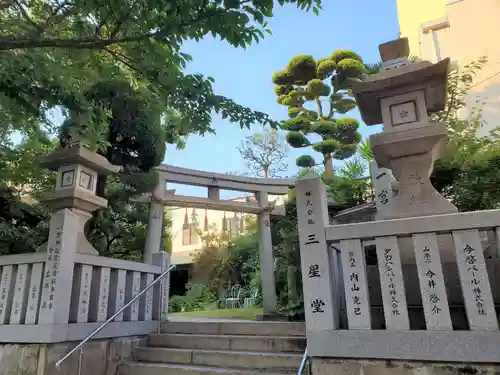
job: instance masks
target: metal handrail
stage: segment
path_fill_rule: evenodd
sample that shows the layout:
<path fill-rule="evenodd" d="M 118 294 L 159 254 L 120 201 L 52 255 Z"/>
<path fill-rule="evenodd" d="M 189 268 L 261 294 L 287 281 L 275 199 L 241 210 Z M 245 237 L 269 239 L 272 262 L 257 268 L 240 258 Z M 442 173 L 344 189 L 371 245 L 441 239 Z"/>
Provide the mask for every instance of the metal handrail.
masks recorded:
<path fill-rule="evenodd" d="M 161 280 L 171 271 L 176 268 L 176 265 L 171 265 L 168 269 L 161 274 L 151 283 L 147 286 L 126 304 L 117 311 L 107 320 L 92 332 L 76 346 L 70 351 L 62 358 L 56 362 L 55 367 L 58 368 L 62 362 L 63 362 L 78 350 L 79 350 L 90 340 L 98 333 L 110 323 L 120 314 L 129 307 L 139 298 L 147 291 Z M 161 311 L 161 305 L 162 301 L 161 292 L 160 290 L 160 298 L 158 302 L 160 307 L 160 313 Z M 161 321 L 161 316 L 158 316 L 158 321 Z"/>
<path fill-rule="evenodd" d="M 307 346 L 306 349 L 305 349 L 297 375 L 303 375 L 304 370 L 308 362 L 310 367 L 310 358 L 307 351 Z M 309 373 L 311 373 L 310 368 L 309 369 Z"/>

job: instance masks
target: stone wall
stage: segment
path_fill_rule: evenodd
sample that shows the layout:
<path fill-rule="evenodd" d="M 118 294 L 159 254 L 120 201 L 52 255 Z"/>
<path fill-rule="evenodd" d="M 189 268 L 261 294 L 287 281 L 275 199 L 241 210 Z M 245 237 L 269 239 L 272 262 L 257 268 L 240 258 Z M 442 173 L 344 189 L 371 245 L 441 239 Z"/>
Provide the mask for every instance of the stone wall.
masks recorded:
<path fill-rule="evenodd" d="M 54 344 L 36 344 L 26 345 L 20 344 L 0 345 L 0 367 L 2 375 L 65 375 L 78 374 L 77 370 L 79 357 L 78 351 L 64 362 L 57 370 L 54 364 L 78 343 L 65 342 Z M 133 349 L 145 339 L 145 337 L 126 337 L 102 340 L 94 340 L 86 344 L 83 349 L 82 370 L 81 375 L 116 375 L 119 362 L 131 358 Z"/>
<path fill-rule="evenodd" d="M 363 360 L 338 360 L 323 358 L 313 358 L 312 363 L 312 375 L 329 375 L 333 374 L 340 375 L 450 375 L 454 374 L 471 375 L 477 375 L 488 374 L 495 375 L 500 373 L 500 366 L 492 365 L 485 365 L 469 364 L 420 362 L 404 361 Z"/>

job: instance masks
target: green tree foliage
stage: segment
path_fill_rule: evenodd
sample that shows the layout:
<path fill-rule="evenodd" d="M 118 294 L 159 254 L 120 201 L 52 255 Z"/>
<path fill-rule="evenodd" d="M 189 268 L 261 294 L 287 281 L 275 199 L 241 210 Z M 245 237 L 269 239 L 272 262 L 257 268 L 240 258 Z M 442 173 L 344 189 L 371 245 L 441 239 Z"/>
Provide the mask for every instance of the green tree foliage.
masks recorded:
<path fill-rule="evenodd" d="M 478 136 L 478 132 L 483 125 L 481 113 L 482 102 L 477 102 L 471 110 L 467 118 L 460 117 L 460 110 L 467 105 L 467 97 L 474 84 L 474 78 L 488 60 L 484 56 L 475 61 L 451 72 L 448 81 L 448 96 L 445 110 L 432 116 L 433 120 L 448 123 L 448 140 L 441 159 L 437 161 L 430 181 L 440 193 L 451 200 L 461 211 L 472 211 L 486 209 L 492 209 L 500 207 L 499 191 L 500 181 L 500 140 L 497 126 L 485 137 Z"/>
<path fill-rule="evenodd" d="M 335 117 L 346 113 L 355 108 L 356 104 L 349 90 L 350 79 L 359 77 L 367 71 L 360 56 L 352 51 L 338 50 L 329 57 L 316 60 L 311 55 L 298 55 L 291 59 L 287 68 L 275 73 L 272 78 L 278 103 L 288 107 L 288 114 L 290 118 L 282 123 L 282 128 L 288 131 L 287 138 L 288 143 L 294 148 L 312 147 L 314 151 L 321 153 L 323 157 L 322 163 L 317 163 L 312 156 L 304 155 L 297 159 L 297 166 L 309 168 L 323 163 L 328 177 L 331 178 L 333 174 L 333 159 L 343 160 L 353 155 L 361 138 L 357 131 L 359 124 L 358 120 L 348 117 Z M 306 103 L 314 103 L 315 110 L 306 108 Z M 315 135 L 321 139 L 316 142 L 307 137 Z"/>
<path fill-rule="evenodd" d="M 151 191 L 157 183 L 156 175 L 152 169 L 163 161 L 166 148 L 167 133 L 162 124 L 162 109 L 159 104 L 147 91 L 134 90 L 129 83 L 122 81 L 107 81 L 96 84 L 86 94 L 92 102 L 91 118 L 102 123 L 100 135 L 95 140 L 100 144 L 99 150 L 108 160 L 111 164 L 123 167 L 120 175 L 122 182 L 127 185 L 126 192 L 137 194 Z M 81 111 L 76 107 L 62 126 L 60 139 L 62 147 L 67 147 L 75 136 L 84 129 L 86 124 L 81 122 Z M 106 178 L 102 176 L 99 180 L 97 194 L 103 196 Z"/>
<path fill-rule="evenodd" d="M 194 253 L 193 268 L 193 283 L 202 283 L 207 286 L 207 290 L 214 294 L 221 295 L 232 285 L 237 283 L 246 287 L 255 284 L 254 280 L 259 268 L 258 236 L 255 219 L 251 218 L 246 221 L 246 233 L 242 235 L 237 235 L 231 236 L 226 232 L 221 232 L 212 226 L 207 233 L 201 234 L 202 242 L 202 247 Z"/>
<path fill-rule="evenodd" d="M 183 146 L 183 138 L 190 134 L 212 132 L 211 117 L 214 112 L 242 127 L 248 127 L 255 122 L 277 126 L 266 114 L 250 110 L 221 95 L 217 95 L 212 88 L 213 79 L 199 74 L 185 74 L 183 70 L 192 57 L 182 52 L 182 42 L 188 39 L 198 40 L 210 34 L 235 46 L 245 47 L 263 37 L 268 19 L 275 5 L 294 4 L 303 9 L 318 12 L 321 6 L 320 0 L 239 1 L 197 0 L 186 2 L 161 2 L 146 0 L 132 3 L 29 0 L 6 2 L 0 6 L 0 20 L 3 32 L 0 42 L 0 144 L 2 153 L 19 153 L 19 148 L 9 143 L 12 135 L 17 132 L 26 139 L 51 139 L 52 135 L 59 134 L 63 147 L 76 137 L 83 137 L 112 163 L 123 167 L 123 171 L 112 179 L 113 186 L 107 191 L 104 178 L 99 179 L 98 194 L 109 199 L 110 208 L 99 213 L 88 231 L 97 237 L 91 240 L 107 254 L 120 242 L 111 232 L 109 238 L 103 239 L 104 230 L 112 221 L 123 220 L 123 230 L 130 229 L 129 225 L 145 226 L 144 212 L 138 212 L 139 221 L 126 209 L 130 196 L 149 190 L 157 182 L 152 169 L 163 160 L 166 142 Z M 6 179 L 17 190 L 3 196 L 20 198 L 18 189 L 26 185 L 34 195 L 34 190 L 45 191 L 52 175 L 46 171 L 36 172 L 36 156 L 28 151 L 18 162 L 31 161 L 32 168 L 28 173 L 16 166 L 17 158 L 10 158 L 9 173 L 19 173 Z M 59 123 L 61 116 L 64 122 L 61 128 Z M 14 207 L 14 200 L 7 207 Z"/>
<path fill-rule="evenodd" d="M 86 1 L 73 1 L 21 0 L 4 2 L 0 7 L 0 21 L 3 31 L 0 43 L 0 135 L 6 131 L 38 129 L 42 123 L 49 127 L 53 126 L 50 109 L 61 105 L 63 112 L 73 110 L 72 106 L 91 107 L 85 93 L 99 82 L 125 76 L 134 86 L 141 86 L 155 95 L 165 108 L 174 108 L 198 132 L 210 131 L 211 115 L 213 111 L 246 128 L 255 122 L 276 125 L 265 113 L 253 111 L 213 92 L 211 79 L 198 74 L 184 74 L 183 69 L 191 57 L 182 52 L 182 42 L 187 39 L 198 40 L 210 34 L 237 47 L 245 47 L 261 39 L 266 31 L 266 20 L 272 16 L 275 1 L 221 0 L 166 1 L 144 0 L 138 2 Z M 321 6 L 320 0 L 278 0 L 278 4 L 292 3 L 303 9 L 318 11 Z M 88 121 L 87 128 L 95 125 Z"/>
<path fill-rule="evenodd" d="M 327 184 L 327 190 L 330 196 L 337 202 L 344 205 L 348 208 L 363 204 L 367 202 L 371 199 L 371 181 L 367 169 L 367 164 L 359 157 L 354 157 L 353 159 L 346 161 L 333 178 L 324 180 Z"/>
<path fill-rule="evenodd" d="M 6 255 L 32 252 L 45 241 L 48 235 L 48 225 L 47 221 L 48 217 L 47 212 L 43 208 L 38 205 L 32 205 L 22 202 L 21 199 L 14 188 L 10 188 L 4 184 L 0 184 L 0 255 Z"/>
<path fill-rule="evenodd" d="M 38 166 L 39 158 L 56 147 L 56 142 L 42 136 L 38 132 L 25 137 L 19 144 L 14 145 L 8 139 L 0 144 L 0 255 L 31 252 L 46 240 L 48 233 L 48 211 L 35 201 L 39 196 L 53 187 L 55 183 L 55 174 Z"/>

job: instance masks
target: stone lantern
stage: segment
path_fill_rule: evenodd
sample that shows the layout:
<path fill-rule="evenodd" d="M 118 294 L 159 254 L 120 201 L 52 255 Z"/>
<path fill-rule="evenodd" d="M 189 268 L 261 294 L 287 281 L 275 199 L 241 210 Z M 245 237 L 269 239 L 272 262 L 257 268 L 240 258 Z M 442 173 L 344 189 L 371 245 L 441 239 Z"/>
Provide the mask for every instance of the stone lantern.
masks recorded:
<path fill-rule="evenodd" d="M 55 191 L 44 196 L 43 202 L 57 211 L 67 208 L 80 217 L 77 239 L 76 252 L 97 255 L 98 253 L 85 237 L 84 230 L 85 223 L 92 217 L 91 213 L 101 208 L 107 207 L 107 200 L 96 195 L 97 179 L 99 175 L 105 175 L 119 171 L 120 167 L 114 166 L 104 157 L 78 143 L 71 147 L 57 150 L 42 159 L 41 166 L 57 172 Z M 47 246 L 43 245 L 38 251 L 46 251 Z"/>
<path fill-rule="evenodd" d="M 380 73 L 367 76 L 364 81 L 354 83 L 352 89 L 364 122 L 368 125 L 383 124 L 383 132 L 370 136 L 374 155 L 378 166 L 391 169 L 399 183 L 398 192 L 381 218 L 385 219 L 442 214 L 457 212 L 457 208 L 434 189 L 429 179 L 434 163 L 439 157 L 441 148 L 446 139 L 446 124 L 429 121 L 428 114 L 444 109 L 447 91 L 447 80 L 450 62 L 449 57 L 435 64 L 425 61 L 412 62 L 408 60 L 409 48 L 407 37 L 379 45 L 379 49 L 383 63 Z"/>

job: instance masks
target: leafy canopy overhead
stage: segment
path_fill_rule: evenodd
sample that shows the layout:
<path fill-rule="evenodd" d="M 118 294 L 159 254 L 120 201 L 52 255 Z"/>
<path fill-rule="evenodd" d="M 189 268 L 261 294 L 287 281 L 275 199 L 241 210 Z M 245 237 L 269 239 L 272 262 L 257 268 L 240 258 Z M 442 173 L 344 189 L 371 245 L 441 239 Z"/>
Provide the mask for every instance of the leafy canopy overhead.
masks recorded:
<path fill-rule="evenodd" d="M 127 78 L 133 86 L 147 89 L 167 109 L 174 109 L 182 120 L 184 133 L 213 131 L 210 126 L 212 111 L 246 128 L 255 122 L 277 126 L 267 114 L 250 110 L 225 97 L 215 94 L 212 88 L 213 79 L 197 74 L 184 74 L 183 69 L 191 57 L 181 51 L 182 42 L 189 39 L 199 40 L 207 35 L 212 35 L 239 47 L 245 47 L 262 38 L 267 30 L 266 20 L 272 16 L 275 4 L 294 4 L 303 9 L 318 12 L 321 6 L 321 0 L 224 0 L 158 1 L 154 0 L 122 1 L 17 0 L 1 2 L 0 7 L 0 21 L 2 28 L 0 44 L 0 135 L 17 130 L 25 132 L 39 128 L 41 123 L 52 125 L 51 109 L 59 105 L 65 113 L 71 105 L 88 106 L 84 93 L 102 79 Z"/>
<path fill-rule="evenodd" d="M 0 229 L 9 252 L 30 251 L 46 238 L 46 227 L 37 228 L 47 213 L 28 213 L 29 205 L 21 204 L 20 197 L 25 190 L 34 197 L 53 186 L 53 173 L 40 169 L 37 163 L 39 157 L 55 147 L 54 134 L 59 134 L 63 146 L 80 132 L 111 162 L 124 167 L 120 176 L 111 176 L 107 188 L 105 178 L 98 179 L 98 194 L 108 199 L 110 207 L 97 213 L 87 231 L 91 241 L 101 253 L 139 256 L 145 231 L 146 219 L 144 210 L 135 211 L 128 201 L 131 196 L 149 189 L 150 183 L 157 183 L 152 172 L 164 157 L 165 141 L 182 146 L 183 138 L 189 134 L 213 132 L 210 119 L 214 112 L 244 128 L 256 123 L 277 127 L 277 123 L 264 113 L 252 110 L 214 92 L 212 78 L 197 74 L 184 74 L 184 67 L 192 58 L 181 51 L 184 40 L 199 40 L 208 35 L 224 40 L 236 47 L 245 47 L 262 38 L 267 30 L 266 20 L 270 18 L 275 5 L 294 4 L 303 9 L 318 12 L 321 6 L 320 0 L 259 0 L 249 1 L 227 0 L 205 0 L 167 1 L 141 0 L 128 2 L 67 0 L 0 0 L 0 21 L 2 28 L 0 39 L 0 154 L 7 156 L 0 161 L 0 173 L 9 184 L 0 186 L 0 193 L 5 210 L 0 218 Z M 23 144 L 17 147 L 10 142 L 16 131 L 22 136 Z"/>
<path fill-rule="evenodd" d="M 282 128 L 289 131 L 287 135 L 287 141 L 292 147 L 299 148 L 312 146 L 313 149 L 323 155 L 322 163 L 318 163 L 309 155 L 300 156 L 297 160 L 297 166 L 310 168 L 319 164 L 324 164 L 327 174 L 331 175 L 333 170 L 332 159 L 346 159 L 355 153 L 357 145 L 361 138 L 357 131 L 359 124 L 356 119 L 345 117 L 335 118 L 335 114 L 344 114 L 355 108 L 356 104 L 349 90 L 350 79 L 359 77 L 367 72 L 360 56 L 354 52 L 346 50 L 337 50 L 329 57 L 316 60 L 311 55 L 298 55 L 291 59 L 286 69 L 279 71 L 272 76 L 278 103 L 288 107 L 288 114 L 290 118 L 282 123 Z M 310 140 L 307 136 L 317 134 L 321 140 L 317 142 Z M 314 103 L 315 111 L 306 107 L 306 103 Z"/>

